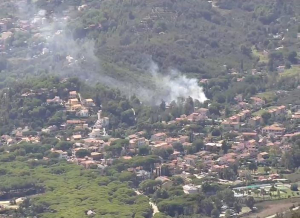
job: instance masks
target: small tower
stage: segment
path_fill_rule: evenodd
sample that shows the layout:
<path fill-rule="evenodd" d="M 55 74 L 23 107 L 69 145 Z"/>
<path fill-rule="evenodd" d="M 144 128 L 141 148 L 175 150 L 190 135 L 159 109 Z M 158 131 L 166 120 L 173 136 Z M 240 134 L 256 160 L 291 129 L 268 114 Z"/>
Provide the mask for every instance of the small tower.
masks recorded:
<path fill-rule="evenodd" d="M 99 122 L 101 120 L 101 116 L 102 110 L 99 110 L 97 114 Z"/>

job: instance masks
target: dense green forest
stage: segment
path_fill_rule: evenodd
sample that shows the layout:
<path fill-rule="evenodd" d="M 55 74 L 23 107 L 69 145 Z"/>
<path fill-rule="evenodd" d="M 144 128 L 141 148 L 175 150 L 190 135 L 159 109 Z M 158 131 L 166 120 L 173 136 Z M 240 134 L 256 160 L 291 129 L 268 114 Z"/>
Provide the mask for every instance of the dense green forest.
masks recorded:
<path fill-rule="evenodd" d="M 59 161 L 56 159 L 46 160 L 38 159 L 34 160 L 29 158 L 37 154 L 48 155 L 44 152 L 48 149 L 46 145 L 25 145 L 23 146 L 13 147 L 10 154 L 1 153 L 1 183 L 0 187 L 1 191 L 1 200 L 5 200 L 11 198 L 23 197 L 22 193 L 26 195 L 31 194 L 37 194 L 33 200 L 27 199 L 19 210 L 7 213 L 12 213 L 13 217 L 31 217 L 35 216 L 42 217 L 85 217 L 88 210 L 92 210 L 98 214 L 93 217 L 105 217 L 109 218 L 118 217 L 151 217 L 152 210 L 145 196 L 137 196 L 126 181 L 121 182 L 115 177 L 101 175 L 100 170 L 87 170 L 73 164 Z"/>
<path fill-rule="evenodd" d="M 224 71 L 224 64 L 227 68 L 250 69 L 263 65 L 253 53 L 251 49 L 253 45 L 260 50 L 267 49 L 271 50 L 280 46 L 280 40 L 273 39 L 273 35 L 284 32 L 289 29 L 284 43 L 287 50 L 296 50 L 296 47 L 289 47 L 296 41 L 298 27 L 295 21 L 299 15 L 299 1 L 251 1 L 243 2 L 230 0 L 213 2 L 213 5 L 206 1 L 154 1 L 107 1 L 99 2 L 95 1 L 90 4 L 94 7 L 90 10 L 84 11 L 81 17 L 71 22 L 69 26 L 75 38 L 91 38 L 95 40 L 97 54 L 104 63 L 111 64 L 134 71 L 143 69 L 148 55 L 163 68 L 174 67 L 185 73 L 195 75 L 201 78 L 212 78 Z M 44 9 L 51 6 L 43 5 Z"/>
<path fill-rule="evenodd" d="M 136 156 L 129 160 L 116 159 L 113 164 L 105 169 L 85 169 L 81 166 L 58 159 L 49 149 L 51 145 L 22 143 L 0 150 L 0 176 L 1 180 L 0 189 L 0 200 L 8 200 L 12 202 L 19 197 L 32 196 L 24 201 L 17 210 L 1 211 L 14 217 L 31 217 L 36 216 L 45 218 L 49 217 L 86 217 L 86 213 L 90 210 L 94 212 L 94 217 L 129 217 L 148 218 L 152 217 L 152 209 L 149 204 L 149 198 L 156 203 L 160 212 L 153 217 L 180 217 L 184 218 L 199 217 L 218 217 L 222 202 L 240 212 L 243 204 L 234 197 L 234 193 L 225 185 L 218 184 L 212 179 L 207 178 L 203 179 L 190 178 L 202 185 L 199 193 L 186 195 L 181 188 L 184 183 L 183 178 L 175 176 L 170 177 L 171 185 L 165 187 L 161 181 L 152 178 L 141 181 L 134 172 L 126 171 L 133 167 L 143 167 L 146 171 L 152 168 L 162 160 L 156 155 L 150 155 L 142 157 Z M 144 195 L 138 195 L 134 190 L 141 190 Z M 253 207 L 254 203 L 250 204 L 246 203 L 247 207 Z M 64 143 L 58 143 L 56 147 L 58 148 Z"/>
<path fill-rule="evenodd" d="M 223 186 L 213 183 L 205 182 L 202 188 L 202 192 L 198 194 L 185 195 L 182 190 L 182 185 L 184 182 L 182 178 L 176 177 L 172 178 L 173 183 L 172 187 L 166 188 L 161 187 L 161 182 L 156 180 L 151 179 L 140 182 L 135 173 L 126 171 L 126 167 L 134 167 L 141 166 L 148 171 L 156 163 L 160 162 L 160 157 L 153 155 L 142 157 L 135 157 L 130 160 L 116 160 L 113 165 L 104 170 L 98 169 L 86 169 L 67 162 L 56 159 L 49 151 L 49 145 L 20 144 L 12 146 L 8 149 L 9 153 L 2 149 L 0 155 L 1 171 L 0 200 L 14 199 L 27 195 L 35 195 L 34 198 L 29 198 L 24 201 L 16 211 L 5 211 L 15 217 L 30 217 L 34 216 L 45 217 L 85 217 L 87 211 L 92 210 L 97 214 L 93 217 L 105 217 L 109 218 L 116 217 L 152 217 L 152 210 L 148 202 L 147 195 L 153 199 L 158 205 L 158 209 L 166 215 L 174 216 L 176 215 L 185 215 L 200 214 L 210 216 L 218 212 L 221 206 L 221 200 L 234 207 L 240 210 L 241 206 L 235 199 L 232 191 Z M 146 194 L 144 195 L 137 195 L 132 188 L 138 188 Z M 42 158 L 43 156 L 49 159 Z"/>
<path fill-rule="evenodd" d="M 94 50 L 98 60 L 90 66 L 82 66 L 78 68 L 70 68 L 62 67 L 60 63 L 70 50 L 57 50 L 56 57 L 43 56 L 37 61 L 31 58 L 29 65 L 25 57 L 29 53 L 35 54 L 27 48 L 36 47 L 36 40 L 32 34 L 22 33 L 15 34 L 10 43 L 14 48 L 9 55 L 3 57 L 0 67 L 3 71 L 1 77 L 0 88 L 10 83 L 12 79 L 19 79 L 18 74 L 25 78 L 29 75 L 38 75 L 50 73 L 56 73 L 65 75 L 74 74 L 83 78 L 91 74 L 90 83 L 96 78 L 104 83 L 112 84 L 99 75 L 107 75 L 111 78 L 117 79 L 119 87 L 126 81 L 137 87 L 149 86 L 149 64 L 152 60 L 159 65 L 162 73 L 168 74 L 167 68 L 175 68 L 188 75 L 199 79 L 220 77 L 221 80 L 233 72 L 239 72 L 242 76 L 244 72 L 250 73 L 251 69 L 256 69 L 263 72 L 268 72 L 268 76 L 273 79 L 269 84 L 273 84 L 274 77 L 277 77 L 276 68 L 280 65 L 290 66 L 297 64 L 297 50 L 299 46 L 297 34 L 300 30 L 297 21 L 299 17 L 300 7 L 298 0 L 293 0 L 288 2 L 279 0 L 273 1 L 259 1 L 253 0 L 245 2 L 234 0 L 222 0 L 210 2 L 204 1 L 173 1 L 169 0 L 161 1 L 132 1 L 97 1 L 93 0 L 83 1 L 53 1 L 39 0 L 37 1 L 28 1 L 28 12 L 35 13 L 35 8 L 46 9 L 50 20 L 53 13 L 56 17 L 63 16 L 64 11 L 71 6 L 77 7 L 84 4 L 89 5 L 87 10 L 72 12 L 66 26 L 62 26 L 68 34 L 68 38 L 62 42 L 72 41 L 71 47 L 77 47 L 86 55 L 90 54 L 85 49 L 74 45 L 91 40 L 87 50 Z M 17 9 L 8 3 L 3 8 L 10 17 L 18 16 Z M 53 47 L 58 46 L 60 42 L 57 39 Z M 23 43 L 27 38 L 27 44 Z M 264 50 L 268 53 L 263 55 Z M 231 75 L 228 79 L 232 79 Z"/>

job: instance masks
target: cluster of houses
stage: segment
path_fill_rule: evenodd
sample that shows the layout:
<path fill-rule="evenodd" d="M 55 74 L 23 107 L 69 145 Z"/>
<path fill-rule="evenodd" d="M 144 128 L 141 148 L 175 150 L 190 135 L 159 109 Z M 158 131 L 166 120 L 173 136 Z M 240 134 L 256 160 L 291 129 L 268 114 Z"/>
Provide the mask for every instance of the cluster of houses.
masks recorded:
<path fill-rule="evenodd" d="M 87 140 L 98 141 L 95 139 L 102 138 L 108 136 L 106 129 L 108 128 L 109 124 L 109 118 L 101 116 L 102 111 L 95 112 L 96 106 L 93 99 L 86 99 L 82 98 L 80 94 L 75 91 L 70 91 L 67 99 L 63 99 L 59 96 L 56 88 L 50 89 L 44 88 L 33 90 L 27 90 L 20 96 L 24 98 L 38 97 L 42 99 L 51 96 L 55 96 L 55 97 L 46 99 L 46 101 L 41 104 L 45 106 L 50 105 L 57 105 L 59 109 L 65 114 L 68 119 L 63 123 L 59 126 L 55 125 L 51 125 L 42 129 L 40 133 L 52 134 L 59 130 L 63 130 L 67 128 L 73 130 L 74 135 L 70 138 L 67 139 L 70 140 L 78 141 L 86 138 L 79 133 L 84 129 L 89 132 Z M 20 143 L 24 141 L 36 143 L 40 142 L 40 134 L 34 137 L 32 136 L 27 136 L 27 133 L 31 131 L 28 127 L 22 128 L 18 127 L 9 135 L 2 136 L 2 144 L 11 145 L 11 144 Z M 89 126 L 88 122 L 88 118 L 95 115 L 97 116 L 96 122 L 92 125 Z"/>
<path fill-rule="evenodd" d="M 10 38 L 12 37 L 13 33 L 10 31 L 8 31 L 12 25 L 12 19 L 10 18 L 4 18 L 0 19 L 0 51 L 4 51 L 7 46 L 7 43 Z"/>
<path fill-rule="evenodd" d="M 67 128 L 73 127 L 75 131 L 77 130 L 86 129 L 90 130 L 90 133 L 88 134 L 89 138 L 95 139 L 96 138 L 102 138 L 108 136 L 106 130 L 109 125 L 109 118 L 100 116 L 102 112 L 101 110 L 97 112 L 97 119 L 93 126 L 88 126 L 87 118 L 91 116 L 94 111 L 95 105 L 93 99 L 86 99 L 82 98 L 80 94 L 75 91 L 70 91 L 68 100 L 64 103 L 66 114 L 70 117 L 75 119 L 68 119 L 65 124 L 61 125 L 65 128 L 69 127 Z M 72 137 L 73 140 L 78 140 L 85 139 L 79 134 L 74 134 Z"/>
<path fill-rule="evenodd" d="M 26 133 L 30 131 L 28 127 L 27 126 L 23 128 L 19 127 L 12 131 L 10 135 L 2 135 L 0 144 L 3 145 L 10 146 L 15 144 L 19 144 L 23 142 L 32 143 L 36 143 L 40 142 L 40 137 L 38 136 L 27 135 Z"/>
<path fill-rule="evenodd" d="M 78 7 L 72 6 L 63 11 L 62 16 L 57 17 L 53 14 L 49 15 L 46 10 L 40 10 L 36 12 L 33 16 L 29 18 L 25 17 L 7 17 L 0 19 L 0 52 L 4 52 L 7 53 L 13 51 L 11 48 L 13 45 L 12 41 L 18 39 L 17 35 L 25 35 L 30 37 L 29 41 L 29 38 L 22 41 L 22 45 L 27 45 L 30 41 L 31 43 L 28 47 L 32 48 L 31 54 L 32 58 L 37 58 L 40 56 L 45 55 L 51 52 L 51 46 L 44 41 L 48 42 L 52 40 L 55 41 L 59 40 L 64 30 L 56 30 L 53 33 L 53 27 L 49 28 L 49 23 L 53 21 L 59 24 L 66 23 L 70 18 L 69 16 L 71 12 L 76 12 L 80 13 L 88 9 L 88 6 L 84 4 Z M 27 6 L 27 0 L 19 0 L 17 4 L 20 11 L 25 14 L 29 12 L 23 11 L 21 10 L 26 10 Z M 73 57 L 67 55 L 66 62 L 74 62 Z M 28 58 L 23 60 L 29 60 Z"/>
<path fill-rule="evenodd" d="M 212 137 L 201 137 L 204 142 L 204 148 L 198 152 L 190 154 L 174 149 L 172 153 L 167 160 L 163 160 L 160 164 L 156 164 L 155 169 L 147 174 L 153 174 L 159 178 L 166 178 L 166 168 L 168 176 L 175 175 L 188 175 L 195 172 L 200 177 L 208 173 L 212 173 L 219 174 L 235 165 L 237 165 L 241 162 L 254 161 L 258 164 L 264 165 L 270 156 L 268 152 L 260 150 L 265 147 L 272 149 L 280 149 L 282 153 L 287 151 L 292 147 L 288 143 L 288 139 L 299 134 L 298 132 L 286 133 L 286 130 L 281 123 L 276 123 L 270 126 L 263 126 L 262 118 L 258 116 L 252 116 L 253 110 L 242 110 L 235 115 L 230 117 L 220 124 L 224 131 L 235 133 L 236 137 L 230 142 L 230 150 L 226 153 L 222 153 L 224 140 L 216 140 Z M 124 153 L 124 156 L 105 159 L 105 147 L 111 145 L 111 143 L 118 139 L 110 138 L 105 141 L 101 139 L 104 133 L 100 133 L 101 125 L 106 125 L 106 120 L 101 118 L 101 112 L 98 112 L 98 120 L 95 124 L 88 138 L 79 138 L 83 141 L 75 143 L 72 157 L 68 156 L 66 152 L 52 150 L 61 154 L 62 157 L 88 168 L 92 166 L 103 168 L 112 163 L 114 158 L 119 158 L 130 159 L 134 156 L 138 155 L 139 148 L 147 146 L 155 153 L 156 150 L 165 150 L 174 148 L 174 144 L 181 144 L 184 150 L 193 145 L 191 137 L 184 134 L 180 134 L 176 137 L 170 137 L 167 132 L 158 132 L 154 134 L 148 139 L 145 136 L 145 132 L 140 132 L 127 136 L 129 144 Z M 209 110 L 205 108 L 196 109 L 191 115 L 183 115 L 180 117 L 168 123 L 180 122 L 186 125 L 204 120 L 210 120 Z M 278 106 L 268 110 L 272 117 L 287 116 L 287 110 L 285 106 Z M 75 153 L 81 149 L 86 149 L 91 152 L 91 156 L 83 158 L 76 158 Z M 70 97 L 67 104 L 72 110 L 72 105 L 78 105 L 75 109 L 79 108 L 79 102 L 72 103 L 75 98 L 79 95 L 75 92 L 70 92 Z M 191 184 L 185 187 L 185 193 L 191 193 L 199 188 L 195 187 Z M 252 127 L 255 131 L 244 132 L 239 127 L 244 125 Z M 256 104 L 262 101 L 256 99 L 253 101 L 254 109 Z M 294 120 L 298 114 L 296 113 L 293 116 Z M 240 180 L 244 179 L 241 173 Z M 81 106 L 86 107 L 84 102 Z M 259 181 L 263 178 L 257 178 Z M 188 122 L 181 122 L 184 120 Z"/>
<path fill-rule="evenodd" d="M 184 115 L 165 123 L 166 125 L 177 124 L 183 129 L 176 136 L 170 135 L 167 130 L 163 131 L 155 130 L 151 137 L 147 137 L 145 131 L 137 132 L 127 136 L 128 146 L 122 148 L 122 152 L 118 155 L 107 157 L 107 149 L 119 138 L 112 138 L 106 133 L 109 126 L 109 117 L 102 117 L 102 111 L 95 110 L 96 106 L 93 99 L 84 99 L 77 91 L 68 91 L 68 98 L 61 98 L 55 88 L 49 89 L 28 90 L 21 95 L 25 98 L 51 93 L 50 97 L 42 104 L 48 105 L 53 104 L 60 105 L 62 111 L 69 116 L 65 123 L 60 126 L 50 125 L 40 131 L 44 133 L 51 134 L 67 128 L 73 130 L 73 136 L 67 139 L 73 143 L 71 151 L 63 151 L 52 148 L 51 152 L 56 153 L 60 158 L 88 168 L 96 168 L 103 169 L 112 164 L 115 159 L 120 158 L 128 160 L 139 154 L 139 149 L 146 147 L 154 153 L 163 150 L 173 151 L 167 159 L 163 159 L 151 171 L 147 171 L 140 167 L 127 169 L 137 174 L 141 180 L 155 176 L 163 182 L 166 186 L 172 182 L 169 177 L 174 175 L 183 177 L 186 182 L 183 189 L 186 194 L 196 193 L 200 187 L 194 184 L 188 179 L 190 175 L 194 175 L 198 178 L 215 175 L 216 177 L 237 166 L 238 170 L 239 181 L 246 180 L 248 170 L 240 168 L 241 163 L 254 162 L 262 166 L 269 162 L 271 150 L 280 151 L 281 154 L 291 149 L 290 138 L 300 135 L 297 130 L 287 131 L 286 127 L 280 118 L 285 118 L 293 122 L 300 119 L 300 111 L 291 113 L 286 106 L 275 106 L 265 109 L 274 121 L 273 125 L 266 125 L 262 116 L 254 115 L 256 111 L 262 109 L 265 104 L 264 100 L 257 97 L 251 98 L 251 103 L 244 103 L 250 105 L 237 111 L 235 115 L 229 117 L 224 120 L 217 119 L 215 123 L 207 108 L 195 108 L 192 114 Z M 40 134 L 28 137 L 29 127 L 15 129 L 9 136 L 4 134 L 1 138 L 1 144 L 10 145 L 23 142 L 40 143 Z M 221 136 L 215 137 L 209 134 L 197 133 L 188 134 L 185 130 L 189 125 L 203 123 L 211 127 L 217 127 L 222 129 L 222 134 L 231 133 L 235 136 L 226 142 Z M 203 140 L 204 147 L 194 153 L 187 152 L 197 138 Z M 273 175 L 257 176 L 253 178 L 259 182 L 270 181 L 277 181 L 280 177 Z M 82 158 L 75 155 L 81 150 L 88 150 L 90 154 Z M 91 116 L 96 116 L 95 122 L 87 122 Z M 86 130 L 88 134 L 80 135 L 82 129 Z M 227 180 L 219 178 L 219 183 L 223 183 Z M 224 142 L 229 147 L 224 152 Z M 177 144 L 182 145 L 182 149 L 177 150 Z"/>
<path fill-rule="evenodd" d="M 95 105 L 92 99 L 81 99 L 81 97 L 79 93 L 78 95 L 76 91 L 71 91 L 69 94 L 69 98 L 65 105 L 66 107 L 67 113 L 75 115 L 75 116 L 84 118 L 89 117 L 89 109 L 95 106 Z"/>
<path fill-rule="evenodd" d="M 203 134 L 193 133 L 193 137 L 185 135 L 185 130 L 176 137 L 172 137 L 166 132 L 157 132 L 147 139 L 144 133 L 140 132 L 127 136 L 129 145 L 124 152 L 128 155 L 122 158 L 128 159 L 137 154 L 140 148 L 146 146 L 153 151 L 174 148 L 174 144 L 181 144 L 185 152 L 197 138 L 204 139 L 204 149 L 194 154 L 190 154 L 174 149 L 168 160 L 164 160 L 151 172 L 160 177 L 165 176 L 161 165 L 167 166 L 170 175 L 181 175 L 187 172 L 213 172 L 218 173 L 223 171 L 242 160 L 254 160 L 258 163 L 264 164 L 269 156 L 267 152 L 260 152 L 260 148 L 265 146 L 277 148 L 284 152 L 291 148 L 287 140 L 298 135 L 298 131 L 287 132 L 286 127 L 280 122 L 280 118 L 289 116 L 285 105 L 266 109 L 276 124 L 265 126 L 264 117 L 253 113 L 265 107 L 267 101 L 258 97 L 251 97 L 249 102 L 245 102 L 241 94 L 234 98 L 238 103 L 232 107 L 237 110 L 236 114 L 219 122 L 223 132 L 232 133 L 237 135 L 230 143 L 230 152 L 222 153 L 224 141 Z M 107 131 L 109 127 L 109 117 L 102 117 L 102 111 L 95 111 L 95 104 L 93 99 L 85 99 L 75 91 L 70 91 L 67 99 L 62 99 L 55 88 L 50 90 L 45 89 L 35 90 L 29 90 L 21 95 L 25 98 L 43 95 L 50 92 L 53 98 L 48 98 L 45 103 L 61 105 L 68 118 L 65 123 L 60 126 L 51 125 L 40 131 L 48 134 L 54 133 L 58 130 L 73 128 L 74 134 L 69 140 L 74 142 L 74 147 L 71 156 L 66 152 L 53 149 L 52 152 L 59 153 L 59 156 L 88 168 L 92 166 L 101 167 L 111 164 L 114 159 L 105 159 L 105 147 L 110 146 L 115 139 L 108 136 Z M 31 20 L 12 20 L 12 18 L 4 18 L 0 20 L 0 50 L 6 50 L 7 43 L 16 31 L 29 32 L 33 29 L 37 30 L 47 22 L 46 11 L 41 10 Z M 183 127 L 203 121 L 208 122 L 215 118 L 210 115 L 208 108 L 197 108 L 190 114 L 182 115 L 166 124 L 180 123 Z M 27 129 L 17 129 L 9 136 L 2 136 L 2 142 L 8 145 L 25 141 L 35 143 L 39 142 L 39 136 L 23 136 Z M 162 7 L 155 7 L 149 15 L 142 20 L 136 32 L 148 30 L 147 21 L 154 20 L 166 16 L 175 16 L 174 12 Z M 75 154 L 80 149 L 90 150 L 91 156 L 83 158 L 77 158 Z M 91 125 L 88 121 L 88 117 L 97 114 L 97 121 Z M 87 10 L 88 5 L 82 5 L 74 9 L 80 12 Z M 290 118 L 294 120 L 300 119 L 300 113 L 295 112 Z M 42 46 L 41 55 L 47 54 L 50 49 Z M 66 60 L 70 64 L 74 62 L 73 57 L 67 55 Z M 186 193 L 198 188 L 186 186 Z M 79 134 L 82 129 L 88 130 L 87 136 Z M 63 31 L 57 31 L 53 37 L 58 37 Z M 209 79 L 202 79 L 200 83 L 207 84 Z M 40 34 L 35 33 L 34 38 L 45 37 Z M 277 67 L 278 72 L 284 71 L 284 67 Z M 253 75 L 259 74 L 258 70 L 252 70 Z M 200 170 L 198 165 L 201 161 L 202 166 Z M 67 15 L 60 19 L 67 20 Z M 232 74 L 237 73 L 232 69 Z M 239 78 L 240 82 L 245 78 Z M 100 24 L 96 27 L 101 28 Z"/>
<path fill-rule="evenodd" d="M 291 146 L 287 140 L 300 134 L 300 132 L 287 133 L 285 127 L 278 122 L 266 127 L 261 116 L 253 116 L 257 106 L 263 104 L 263 100 L 258 98 L 252 98 L 252 109 L 242 109 L 235 115 L 228 118 L 220 124 L 224 132 L 237 134 L 235 138 L 228 142 L 230 146 L 228 153 L 223 152 L 223 145 L 224 141 L 210 136 L 200 136 L 194 133 L 194 136 L 203 139 L 204 143 L 203 149 L 193 154 L 187 154 L 185 151 L 194 144 L 192 143 L 195 138 L 184 134 L 180 134 L 176 137 L 169 136 L 168 132 L 157 132 L 149 138 L 145 138 L 145 132 L 139 132 L 127 136 L 129 143 L 128 147 L 124 148 L 124 155 L 119 157 L 109 158 L 105 158 L 105 148 L 118 139 L 109 137 L 105 139 L 106 134 L 105 129 L 109 123 L 109 118 L 101 118 L 101 110 L 97 114 L 98 118 L 92 127 L 89 128 L 84 118 L 88 116 L 88 112 L 82 116 L 82 110 L 88 110 L 94 106 L 93 99 L 86 99 L 82 100 L 79 93 L 73 91 L 69 93 L 69 98 L 64 104 L 68 113 L 72 113 L 80 119 L 68 120 L 66 125 L 85 126 L 90 129 L 89 137 L 73 136 L 74 146 L 72 156 L 63 151 L 53 150 L 51 151 L 59 153 L 61 158 L 65 158 L 75 163 L 82 165 L 87 168 L 94 167 L 104 168 L 108 165 L 112 163 L 115 158 L 119 158 L 130 159 L 134 156 L 138 155 L 138 150 L 142 147 L 149 147 L 154 154 L 158 150 L 164 150 L 173 149 L 172 153 L 167 159 L 156 165 L 152 172 L 146 172 L 146 174 L 153 174 L 159 178 L 166 177 L 166 168 L 169 175 L 184 175 L 195 173 L 199 176 L 209 173 L 219 174 L 228 169 L 241 162 L 254 161 L 258 164 L 265 165 L 271 155 L 262 148 L 275 149 L 279 149 L 282 153 L 290 150 Z M 205 108 L 197 108 L 193 113 L 179 117 L 168 123 L 181 123 L 183 128 L 187 125 L 201 121 L 210 120 L 209 110 Z M 287 109 L 285 106 L 278 106 L 267 110 L 276 122 L 278 117 L 284 117 L 288 116 Z M 91 153 L 90 157 L 77 158 L 75 154 L 79 149 L 88 149 Z M 185 187 L 185 193 L 191 193 L 197 189 L 191 184 Z M 184 151 L 174 149 L 176 144 L 181 144 Z M 291 115 L 291 119 L 299 119 L 299 112 Z M 47 102 L 54 101 L 61 102 L 58 96 L 53 99 L 48 99 Z M 51 131 L 52 126 L 42 131 Z M 255 131 L 243 131 L 250 128 Z M 134 171 L 139 172 L 142 170 L 133 169 Z M 244 179 L 241 173 L 240 180 Z M 259 181 L 263 178 L 257 178 Z"/>

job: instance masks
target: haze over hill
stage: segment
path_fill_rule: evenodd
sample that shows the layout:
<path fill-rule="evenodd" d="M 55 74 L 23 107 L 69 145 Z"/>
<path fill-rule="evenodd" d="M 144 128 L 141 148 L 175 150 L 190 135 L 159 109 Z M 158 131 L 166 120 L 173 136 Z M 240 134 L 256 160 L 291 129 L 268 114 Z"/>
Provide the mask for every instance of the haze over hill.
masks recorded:
<path fill-rule="evenodd" d="M 203 94 L 198 84 L 198 79 L 206 79 L 224 75 L 231 68 L 246 70 L 256 67 L 264 67 L 265 62 L 260 62 L 255 55 L 251 53 L 251 49 L 254 44 L 259 50 L 278 46 L 278 41 L 268 41 L 271 33 L 283 33 L 290 41 L 296 29 L 294 23 L 299 11 L 299 5 L 296 0 L 288 3 L 280 1 L 255 1 L 239 3 L 231 0 L 210 2 L 204 1 L 137 1 L 122 2 L 116 1 L 52 1 L 37 0 L 39 1 L 7 1 L 2 3 L 13 12 L 17 22 L 28 19 L 35 26 L 35 30 L 30 34 L 21 31 L 15 35 L 14 46 L 18 51 L 13 50 L 4 56 L 9 61 L 8 70 L 13 74 L 26 76 L 40 74 L 44 72 L 58 74 L 62 76 L 77 76 L 93 84 L 99 81 L 111 87 L 115 87 L 130 95 L 135 94 L 145 101 L 157 103 L 162 99 L 170 102 L 178 97 L 185 97 L 192 96 L 203 102 Z M 158 65 L 160 70 L 153 76 L 151 68 L 152 62 Z M 180 72 L 174 80 L 170 68 Z M 172 79 L 171 83 L 162 85 L 162 81 L 168 81 Z M 182 73 L 188 76 L 181 76 Z"/>
<path fill-rule="evenodd" d="M 110 87 L 117 88 L 128 95 L 137 95 L 142 101 L 157 104 L 163 100 L 170 102 L 180 97 L 186 98 L 190 96 L 202 102 L 207 98 L 217 98 L 222 94 L 222 85 L 217 89 L 208 89 L 213 83 L 205 88 L 205 95 L 201 88 L 205 83 L 199 84 L 200 80 L 214 79 L 228 80 L 228 73 L 246 73 L 255 68 L 259 71 L 273 71 L 277 66 L 295 64 L 295 58 L 288 59 L 290 53 L 296 50 L 297 34 L 297 21 L 299 14 L 299 2 L 293 0 L 287 4 L 283 1 L 258 1 L 242 2 L 227 0 L 210 2 L 204 1 L 155 1 L 131 1 L 125 2 L 113 1 L 46 1 L 42 0 L 34 1 L 19 1 L 6 1 L 2 3 L 3 13 L 8 14 L 19 28 L 14 28 L 12 37 L 6 41 L 10 45 L 10 49 L 3 52 L 2 58 L 3 62 L 3 86 L 15 80 L 43 74 L 78 77 L 90 84 L 102 83 Z M 282 49 L 284 55 L 278 54 L 278 49 Z M 28 31 L 29 26 L 33 27 Z"/>
<path fill-rule="evenodd" d="M 9 61 L 11 64 L 9 70 L 16 70 L 23 69 L 25 63 L 29 61 L 32 65 L 30 69 L 34 71 L 25 76 L 37 74 L 37 70 L 64 77 L 76 76 L 93 85 L 97 83 L 101 83 L 113 88 L 117 88 L 129 95 L 136 95 L 144 102 L 157 104 L 164 100 L 170 102 L 179 98 L 186 98 L 190 96 L 202 102 L 206 99 L 202 89 L 198 84 L 198 80 L 185 77 L 176 70 L 168 70 L 173 73 L 162 74 L 147 52 L 143 54 L 144 58 L 143 68 L 140 72 L 144 73 L 136 78 L 133 72 L 132 78 L 123 80 L 124 76 L 118 76 L 114 73 L 106 73 L 107 69 L 102 69 L 103 62 L 101 57 L 95 55 L 96 44 L 96 40 L 88 37 L 80 38 L 73 37 L 72 30 L 67 28 L 70 22 L 80 19 L 76 11 L 50 12 L 39 7 L 39 2 L 28 4 L 24 1 L 14 1 L 16 22 L 22 22 L 34 26 L 34 30 L 31 34 L 19 32 L 17 34 L 25 35 L 31 39 L 24 41 L 19 41 L 18 46 L 27 46 L 21 53 L 12 51 L 6 53 L 7 57 L 12 57 Z M 97 53 L 102 53 L 100 48 Z"/>

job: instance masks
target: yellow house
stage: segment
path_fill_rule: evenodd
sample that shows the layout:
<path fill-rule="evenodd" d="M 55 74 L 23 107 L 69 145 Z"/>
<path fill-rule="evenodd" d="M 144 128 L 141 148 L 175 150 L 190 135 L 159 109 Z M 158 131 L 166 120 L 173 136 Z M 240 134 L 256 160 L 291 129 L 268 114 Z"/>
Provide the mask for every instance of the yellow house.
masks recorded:
<path fill-rule="evenodd" d="M 76 105 L 71 105 L 71 110 L 76 110 L 81 109 L 82 105 L 80 104 L 74 104 Z"/>
<path fill-rule="evenodd" d="M 76 99 L 69 99 L 68 103 L 70 104 L 68 105 L 72 105 L 70 106 L 75 105 L 79 104 L 79 103 L 78 99 L 74 98 Z"/>

